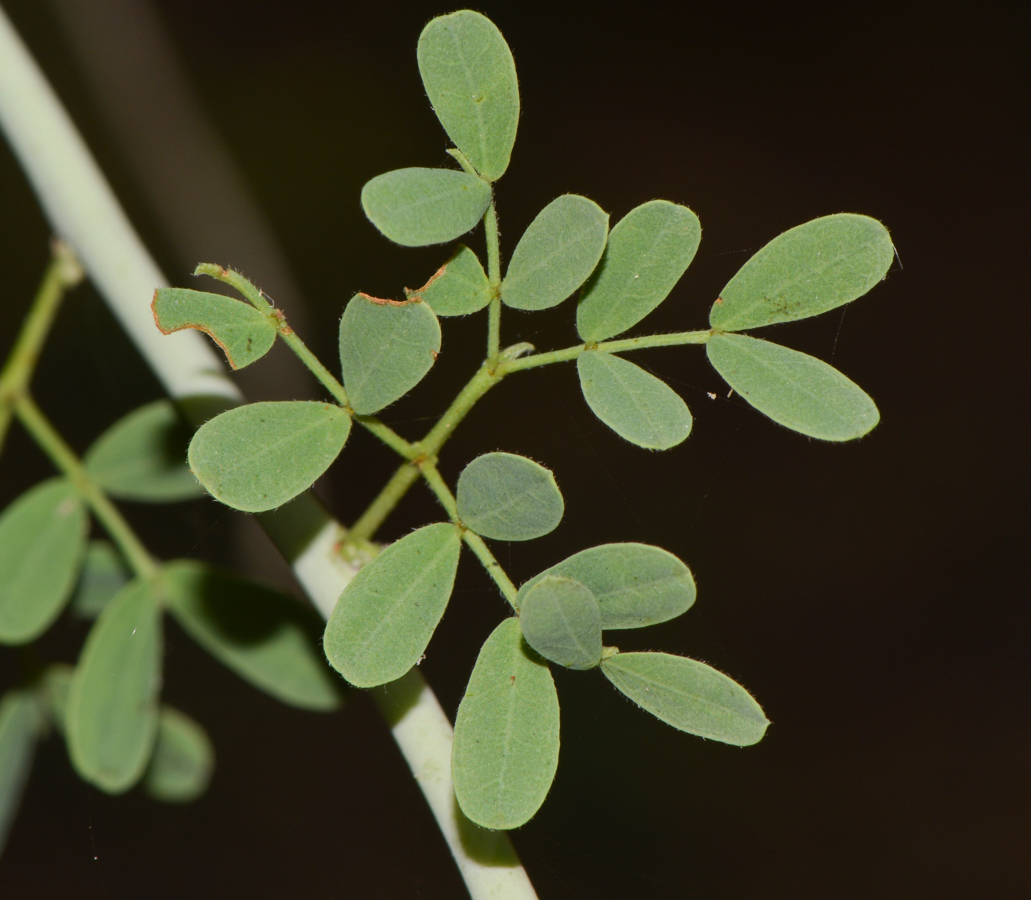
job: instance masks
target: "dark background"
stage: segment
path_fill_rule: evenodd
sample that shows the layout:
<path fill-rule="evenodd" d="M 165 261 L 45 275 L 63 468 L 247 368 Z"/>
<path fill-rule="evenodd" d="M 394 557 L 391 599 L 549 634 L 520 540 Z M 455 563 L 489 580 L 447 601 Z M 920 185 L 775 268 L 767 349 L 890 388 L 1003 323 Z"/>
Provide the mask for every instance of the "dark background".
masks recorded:
<path fill-rule="evenodd" d="M 734 397 L 694 347 L 654 350 L 633 357 L 676 387 L 695 413 L 694 433 L 681 447 L 658 455 L 625 444 L 590 415 L 569 365 L 513 377 L 486 397 L 445 450 L 441 468 L 451 480 L 475 454 L 503 447 L 551 466 L 566 497 L 567 515 L 557 532 L 531 544 L 496 547 L 517 583 L 580 548 L 618 539 L 660 544 L 689 562 L 700 584 L 697 605 L 671 624 L 612 636 L 622 649 L 658 649 L 697 657 L 732 675 L 757 695 L 773 724 L 762 744 L 742 751 L 672 731 L 618 696 L 598 673 L 558 673 L 564 745 L 555 788 L 536 819 L 512 836 L 542 899 L 620 897 L 685 898 L 1014 898 L 1031 896 L 1027 527 L 1028 134 L 1026 24 L 1015 4 L 793 5 L 482 3 L 514 49 L 524 109 L 511 168 L 496 190 L 506 255 L 544 204 L 565 191 L 586 194 L 618 218 L 656 196 L 690 205 L 705 228 L 699 255 L 670 297 L 635 333 L 705 327 L 709 304 L 748 255 L 787 228 L 832 211 L 864 212 L 889 226 L 901 261 L 869 296 L 816 320 L 774 327 L 766 336 L 831 361 L 877 400 L 883 420 L 867 438 L 844 446 L 814 442 L 777 426 Z M 44 744 L 0 869 L 3 897 L 459 898 L 464 890 L 435 826 L 371 702 L 360 695 L 342 714 L 321 717 L 288 709 L 246 687 L 169 626 L 165 696 L 210 730 L 220 761 L 209 794 L 189 807 L 158 806 L 137 792 L 111 799 L 76 779 L 57 739 Z M 156 5 L 193 88 L 284 248 L 310 344 L 330 363 L 341 306 L 356 289 L 391 298 L 424 281 L 447 253 L 389 245 L 366 220 L 357 200 L 367 178 L 400 165 L 447 165 L 445 137 L 426 102 L 415 62 L 415 41 L 427 19 L 452 8 L 433 4 L 159 0 Z M 79 451 L 116 417 L 161 393 L 89 286 L 67 301 L 34 388 Z M 7 0 L 6 7 L 63 98 L 171 281 L 184 285 L 196 258 L 184 258 L 103 112 L 50 6 L 36 0 Z M 0 145 L 0 264 L 4 301 L 0 351 L 9 346 L 46 260 L 48 229 L 8 148 Z M 506 608 L 470 555 L 423 670 L 453 715 L 478 648 Z M 126 507 L 156 553 L 223 559 L 240 548 L 236 515 L 203 500 L 174 510 Z M 485 320 L 446 321 L 443 356 L 424 384 L 384 416 L 408 437 L 418 437 L 480 361 Z M 367 435 L 358 433 L 318 489 L 343 522 L 353 521 L 391 472 L 395 461 Z M 505 313 L 503 340 L 553 348 L 574 342 L 572 300 L 545 314 Z M 50 472 L 47 464 L 16 429 L 0 469 L 3 504 Z M 439 516 L 429 493 L 417 487 L 381 533 L 386 540 Z M 67 620 L 41 643 L 49 657 L 74 661 L 86 627 Z M 314 388 L 287 371 L 263 396 Z M 14 679 L 14 651 L 2 651 L 0 687 Z"/>

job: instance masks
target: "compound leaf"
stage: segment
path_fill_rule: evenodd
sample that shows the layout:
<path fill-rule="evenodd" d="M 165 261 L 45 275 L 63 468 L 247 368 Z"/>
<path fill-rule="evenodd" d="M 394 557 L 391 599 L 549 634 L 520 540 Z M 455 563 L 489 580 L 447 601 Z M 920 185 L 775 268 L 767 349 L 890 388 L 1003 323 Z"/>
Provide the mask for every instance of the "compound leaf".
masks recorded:
<path fill-rule="evenodd" d="M 461 809 L 470 820 L 488 829 L 509 829 L 519 827 L 532 818 L 545 799 L 557 769 L 559 749 L 559 707 L 556 689 L 549 669 L 524 642 L 517 618 L 506 619 L 494 630 L 481 649 L 456 717 L 452 758 L 452 770 L 455 792 Z"/>
<path fill-rule="evenodd" d="M 585 670 L 598 666 L 602 652 L 602 635 L 601 616 L 597 601 L 585 586 L 572 579 L 546 575 L 522 596 L 519 611 L 519 618 L 523 635 L 527 643 L 543 657 L 567 668 Z"/>
<path fill-rule="evenodd" d="M 182 421 L 173 404 L 167 400 L 160 400 L 141 407 L 122 418 L 100 436 L 85 454 L 84 463 L 89 474 L 106 492 L 119 499 L 161 503 L 192 499 L 204 495 L 204 489 L 193 476 L 187 465 L 187 452 L 191 432 Z"/>
<path fill-rule="evenodd" d="M 215 761 L 214 747 L 204 729 L 190 717 L 170 706 L 162 706 L 153 754 L 144 777 L 145 791 L 155 800 L 174 803 L 191 801 L 203 795 L 210 781 Z"/>
<path fill-rule="evenodd" d="M 475 227 L 491 201 L 491 189 L 487 183 L 473 175 L 453 170 L 421 168 L 406 168 L 389 172 L 371 179 L 362 189 L 361 202 L 367 217 L 389 239 L 405 246 L 422 246 L 450 242 Z"/>
<path fill-rule="evenodd" d="M 255 402 L 226 411 L 202 425 L 190 443 L 188 459 L 194 475 L 214 497 L 229 506 L 248 512 L 261 512 L 280 506 L 310 487 L 339 455 L 350 431 L 351 419 L 346 411 L 335 405 L 310 401 Z"/>
<path fill-rule="evenodd" d="M 444 612 L 452 591 L 460 554 L 461 540 L 455 525 L 440 523 L 422 527 L 389 546 L 362 568 L 344 590 L 327 624 L 323 647 L 331 664 L 351 683 L 359 687 L 371 687 L 398 679 L 419 662 Z"/>
<path fill-rule="evenodd" d="M 420 36 L 417 49 L 419 70 L 430 101 L 437 116 L 451 140 L 485 179 L 495 181 L 503 175 L 508 166 L 515 139 L 519 114 L 519 91 L 513 57 L 504 37 L 494 24 L 481 14 L 467 9 L 432 19 Z"/>
<path fill-rule="evenodd" d="M 578 356 L 577 365 L 581 386 L 586 402 L 599 419 L 628 441 L 644 448 L 662 450 L 669 449 L 686 439 L 691 430 L 693 420 L 687 405 L 678 394 L 662 381 L 629 361 L 605 352 L 587 351 Z"/>
<path fill-rule="evenodd" d="M 516 541 L 529 540 L 549 533 L 557 527 L 564 513 L 564 501 L 551 471 L 524 457 L 504 452 L 495 452 L 482 455 L 466 466 L 459 478 L 457 488 L 457 502 L 459 517 L 468 528 L 482 536 L 499 540 Z"/>
<path fill-rule="evenodd" d="M 95 619 L 107 604 L 131 578 L 131 574 L 115 547 L 107 541 L 95 540 L 89 542 L 78 585 L 71 603 L 71 610 L 77 616 L 84 619 Z"/>
<path fill-rule="evenodd" d="M 162 640 L 160 605 L 152 585 L 146 580 L 136 580 L 127 585 L 105 608 L 89 633 L 73 677 L 67 705 L 66 734 L 71 759 L 80 776 L 108 793 L 120 793 L 132 787 L 142 775 L 151 754 L 158 724 L 158 696 L 161 680 Z"/>
<path fill-rule="evenodd" d="M 852 440 L 869 432 L 879 422 L 879 413 L 872 399 L 859 387 L 834 368 L 818 359 L 771 342 L 736 334 L 715 334 L 706 345 L 709 360 L 726 382 L 755 408 L 780 424 L 811 437 L 832 441 Z"/>
<path fill-rule="evenodd" d="M 180 288 L 159 288 L 155 292 L 151 307 L 156 325 L 162 333 L 169 334 L 183 329 L 192 328 L 207 333 L 223 350 L 230 365 L 234 370 L 242 368 L 261 358 L 272 348 L 278 332 L 277 324 L 271 316 L 246 303 L 224 295 Z"/>
<path fill-rule="evenodd" d="M 179 560 L 163 566 L 162 581 L 169 612 L 189 635 L 217 659 L 249 683 L 286 704 L 315 711 L 330 711 L 342 705 L 338 681 L 325 664 L 319 645 L 322 623 L 318 616 L 288 595 L 254 583 L 230 572 L 190 560 Z"/>
<path fill-rule="evenodd" d="M 701 229 L 698 219 L 690 209 L 662 200 L 654 200 L 639 206 L 626 215 L 611 231 L 605 252 L 598 267 L 582 291 L 577 310 L 577 329 L 582 339 L 588 342 L 602 341 L 626 331 L 645 317 L 665 299 L 693 259 L 701 239 Z"/>
<path fill-rule="evenodd" d="M 730 744 L 744 746 L 756 743 L 762 738 L 769 723 L 759 705 L 746 690 L 727 676 L 704 664 L 691 659 L 662 653 L 645 652 L 641 653 L 619 653 L 604 660 L 601 665 L 602 672 L 615 687 L 644 709 L 666 723 L 682 731 Z"/>
<path fill-rule="evenodd" d="M 7 692 L 0 701 L 0 852 L 2 852 L 10 829 L 17 814 L 31 768 L 40 726 L 40 716 L 38 704 L 31 691 L 24 690 L 13 690 Z"/>
<path fill-rule="evenodd" d="M 507 306 L 524 310 L 539 310 L 553 307 L 571 295 L 590 275 L 597 265 L 605 248 L 608 231 L 608 215 L 593 201 L 578 195 L 564 195 L 551 202 L 532 222 L 516 246 L 502 286 L 502 299 Z"/>
<path fill-rule="evenodd" d="M 643 627 L 670 620 L 686 612 L 695 601 L 696 586 L 689 568 L 674 555 L 658 547 L 636 543 L 610 543 L 580 551 L 537 575 L 522 586 L 517 596 L 517 606 L 521 609 L 528 592 L 547 576 L 570 578 L 586 586 L 599 604 L 602 629 L 622 629 Z"/>
<path fill-rule="evenodd" d="M 400 398 L 418 384 L 433 365 L 441 346 L 441 329 L 435 314 L 428 304 L 414 300 L 402 302 L 376 299 L 360 292 L 350 300 L 340 320 L 339 333 L 339 350 L 344 384 L 351 407 L 360 415 L 372 414 Z"/>
<path fill-rule="evenodd" d="M 438 316 L 462 316 L 477 312 L 490 304 L 491 294 L 488 279 L 475 253 L 463 244 L 459 244 L 451 257 L 422 288 L 414 290 L 405 289 L 406 297 L 412 301 L 422 300 L 429 305 Z"/>
<path fill-rule="evenodd" d="M 86 546 L 88 518 L 84 505 L 70 482 L 63 479 L 51 479 L 36 486 L 22 495 L 0 515 L 0 643 L 21 644 L 34 639 L 44 632 L 59 614 L 72 593 Z"/>
<path fill-rule="evenodd" d="M 819 218 L 789 230 L 776 238 L 752 256 L 724 288 L 710 313 L 710 325 L 718 331 L 736 331 L 814 316 L 845 304 L 863 295 L 884 278 L 894 256 L 894 247 L 887 229 L 880 222 L 866 216 L 844 213 Z"/>

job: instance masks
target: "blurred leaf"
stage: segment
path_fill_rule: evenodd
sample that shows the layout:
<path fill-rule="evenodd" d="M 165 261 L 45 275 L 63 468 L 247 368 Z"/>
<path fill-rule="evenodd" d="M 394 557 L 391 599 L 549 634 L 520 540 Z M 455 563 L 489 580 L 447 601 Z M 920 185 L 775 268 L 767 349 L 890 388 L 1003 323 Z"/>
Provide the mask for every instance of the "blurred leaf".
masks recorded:
<path fill-rule="evenodd" d="M 519 611 L 519 619 L 523 635 L 527 643 L 543 657 L 567 668 L 585 670 L 598 666 L 602 652 L 602 636 L 601 617 L 597 601 L 585 586 L 569 578 L 546 576 L 541 579 L 522 596 Z"/>
<path fill-rule="evenodd" d="M 837 370 L 820 360 L 777 344 L 742 335 L 715 334 L 706 345 L 708 357 L 713 366 L 732 388 L 754 407 L 778 423 L 808 436 L 831 441 L 845 441 L 864 436 L 879 422 L 879 413 L 872 399 L 856 385 Z"/>
<path fill-rule="evenodd" d="M 642 627 L 670 620 L 686 612 L 694 602 L 696 594 L 695 584 L 689 568 L 672 554 L 658 547 L 636 543 L 611 543 L 580 551 L 537 575 L 522 586 L 517 597 L 517 606 L 521 609 L 527 593 L 546 576 L 558 576 L 573 579 L 588 588 L 599 605 L 602 629 L 622 629 Z"/>
<path fill-rule="evenodd" d="M 7 692 L 0 701 L 0 853 L 4 849 L 8 835 L 18 812 L 22 797 L 31 769 L 40 723 L 39 707 L 31 691 L 24 690 L 13 690 Z"/>
<path fill-rule="evenodd" d="M 204 495 L 204 488 L 199 485 L 187 466 L 187 450 L 191 433 L 170 401 L 160 400 L 138 408 L 118 421 L 95 441 L 84 456 L 84 464 L 91 477 L 107 492 L 118 499 L 161 503 L 192 499 Z"/>
<path fill-rule="evenodd" d="M 189 462 L 193 473 L 214 497 L 229 506 L 248 512 L 266 511 L 282 505 L 307 489 L 321 476 L 341 452 L 350 430 L 351 420 L 347 412 L 338 406 L 313 401 L 256 402 L 232 409 L 206 422 L 196 433 L 189 447 Z"/>
<path fill-rule="evenodd" d="M 619 653 L 603 661 L 600 669 L 615 687 L 644 709 L 666 723 L 682 731 L 730 744 L 744 746 L 756 743 L 762 738 L 769 723 L 759 706 L 747 691 L 727 676 L 704 664 L 694 660 L 662 653 Z"/>
<path fill-rule="evenodd" d="M 163 705 L 160 711 L 158 730 L 152 757 L 144 777 L 144 787 L 149 796 L 156 800 L 173 803 L 193 801 L 204 794 L 210 781 L 215 761 L 214 747 L 204 729 L 192 719 L 176 709 Z"/>
<path fill-rule="evenodd" d="M 72 484 L 65 479 L 52 479 L 35 486 L 15 500 L 0 516 L 0 643 L 21 644 L 32 640 L 46 631 L 59 614 L 72 593 L 85 550 L 88 522 L 86 510 Z"/>
<path fill-rule="evenodd" d="M 430 101 L 438 118 L 451 139 L 483 177 L 491 182 L 501 178 L 508 166 L 516 135 L 519 113 L 518 83 L 512 54 L 502 34 L 490 20 L 477 12 L 463 10 L 431 20 L 420 35 L 417 51 L 419 70 Z"/>
<path fill-rule="evenodd" d="M 405 289 L 408 300 L 426 302 L 438 316 L 460 316 L 477 312 L 490 304 L 491 294 L 488 279 L 475 253 L 463 244 L 458 244 L 453 255 L 424 286 L 414 291 Z"/>
<path fill-rule="evenodd" d="M 114 546 L 107 541 L 95 540 L 89 542 L 77 589 L 72 599 L 71 610 L 77 616 L 84 619 L 95 619 L 106 605 L 131 578 L 131 573 Z"/>
<path fill-rule="evenodd" d="M 73 764 L 80 776 L 106 792 L 115 794 L 130 789 L 141 777 L 151 754 L 157 729 L 162 657 L 162 636 L 160 606 L 152 585 L 145 580 L 135 580 L 122 589 L 103 611 L 89 633 L 73 677 L 67 705 L 66 735 Z"/>
<path fill-rule="evenodd" d="M 495 452 L 482 455 L 466 466 L 459 478 L 457 489 L 457 503 L 459 516 L 465 526 L 482 536 L 499 540 L 518 541 L 533 539 L 549 533 L 557 527 L 564 513 L 564 501 L 551 471 L 524 457 L 508 453 Z"/>
<path fill-rule="evenodd" d="M 521 238 L 514 251 L 502 287 L 502 300 L 510 307 L 525 310 L 539 310 L 553 307 L 571 295 L 590 275 L 597 265 L 605 248 L 608 231 L 608 214 L 588 198 L 576 195 L 563 195 L 550 203 L 533 221 Z"/>
<path fill-rule="evenodd" d="M 368 218 L 389 239 L 405 246 L 422 246 L 449 242 L 474 228 L 490 204 L 491 190 L 488 184 L 475 176 L 456 170 L 420 168 L 406 168 L 392 171 L 376 177 L 365 184 L 361 196 L 361 203 Z"/>
<path fill-rule="evenodd" d="M 635 208 L 612 229 L 605 252 L 598 267 L 582 291 L 577 310 L 577 330 L 586 342 L 600 342 L 624 332 L 642 320 L 666 298 L 695 256 L 701 237 L 700 222 L 690 209 L 662 200 L 654 200 Z"/>
<path fill-rule="evenodd" d="M 441 332 L 438 320 L 428 304 L 417 301 L 396 301 L 382 300 L 360 293 L 350 300 L 340 321 L 339 332 L 339 350 L 344 384 L 350 406 L 359 415 L 372 414 L 400 398 L 417 385 L 431 368 L 441 347 Z"/>
<path fill-rule="evenodd" d="M 460 807 L 469 819 L 487 829 L 511 829 L 525 824 L 541 806 L 551 786 L 557 768 L 559 748 L 559 704 L 551 672 L 524 643 L 518 618 L 505 619 L 482 646 L 456 717 L 452 761 L 454 788 Z"/>
<path fill-rule="evenodd" d="M 166 335 L 183 329 L 192 328 L 207 333 L 223 350 L 232 369 L 240 369 L 263 357 L 274 344 L 278 331 L 277 324 L 270 315 L 263 313 L 249 304 L 220 294 L 177 288 L 160 288 L 155 291 L 152 310 L 158 329 Z"/>
<path fill-rule="evenodd" d="M 42 695 L 46 712 L 50 722 L 59 733 L 64 735 L 66 731 L 67 706 L 74 672 L 74 667 L 67 664 L 58 663 L 48 666 L 44 673 L 42 681 Z"/>
<path fill-rule="evenodd" d="M 419 662 L 444 612 L 452 591 L 460 553 L 461 541 L 457 527 L 451 524 L 439 523 L 422 527 L 383 549 L 377 557 L 363 567 L 346 587 L 329 619 L 324 636 L 324 650 L 330 662 L 350 683 L 363 688 L 379 685 L 398 679 Z"/>
<path fill-rule="evenodd" d="M 164 565 L 162 579 L 168 610 L 186 632 L 217 659 L 249 683 L 286 704 L 315 711 L 328 711 L 338 708 L 342 701 L 339 682 L 325 663 L 319 644 L 323 625 L 316 613 L 285 594 L 251 582 L 233 573 L 190 560 L 179 560 Z"/>
<path fill-rule="evenodd" d="M 718 331 L 736 331 L 814 316 L 845 304 L 863 295 L 884 278 L 894 256 L 894 248 L 888 232 L 880 222 L 865 216 L 853 214 L 837 214 L 816 219 L 783 233 L 752 256 L 724 288 L 710 313 L 710 325 Z"/>
<path fill-rule="evenodd" d="M 678 394 L 662 381 L 629 361 L 606 352 L 586 351 L 578 357 L 577 366 L 584 398 L 597 417 L 622 437 L 634 444 L 649 449 L 665 450 L 677 445 L 687 438 L 691 430 L 693 420 L 687 405 Z"/>

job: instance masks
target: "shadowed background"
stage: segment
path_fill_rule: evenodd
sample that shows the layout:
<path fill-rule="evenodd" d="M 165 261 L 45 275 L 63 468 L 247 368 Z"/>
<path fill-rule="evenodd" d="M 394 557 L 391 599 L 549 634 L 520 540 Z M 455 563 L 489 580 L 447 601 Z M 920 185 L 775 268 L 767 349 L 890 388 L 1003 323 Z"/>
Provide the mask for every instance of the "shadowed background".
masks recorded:
<path fill-rule="evenodd" d="M 632 333 L 704 328 L 712 299 L 748 256 L 786 228 L 834 211 L 865 212 L 889 226 L 900 256 L 885 282 L 847 308 L 762 335 L 830 361 L 875 398 L 883 420 L 866 439 L 838 447 L 785 431 L 732 396 L 696 346 L 650 350 L 631 357 L 675 386 L 696 416 L 693 435 L 676 450 L 653 454 L 622 442 L 586 409 L 571 365 L 514 376 L 489 394 L 445 449 L 440 468 L 451 481 L 473 456 L 495 448 L 525 454 L 553 468 L 567 501 L 566 519 L 554 534 L 529 544 L 497 544 L 496 553 L 517 583 L 583 547 L 614 540 L 660 544 L 687 561 L 698 579 L 699 601 L 685 616 L 656 628 L 608 635 L 623 649 L 659 649 L 703 659 L 746 685 L 774 722 L 762 744 L 742 751 L 675 732 L 633 707 L 597 673 L 558 673 L 563 746 L 556 786 L 537 818 L 512 836 L 542 899 L 614 897 L 693 898 L 1018 898 L 1031 893 L 1029 775 L 1027 516 L 1027 71 L 1017 5 L 948 10 L 934 5 L 836 6 L 816 19 L 806 10 L 772 6 L 491 2 L 477 6 L 501 28 L 516 56 L 523 110 L 511 168 L 496 190 L 505 256 L 542 206 L 564 191 L 588 195 L 617 219 L 655 196 L 690 205 L 704 225 L 700 252 L 668 300 Z M 270 230 L 236 249 L 218 245 L 225 226 L 175 206 L 176 183 L 166 183 L 164 204 L 147 184 L 147 159 L 191 177 L 172 139 L 122 134 L 73 39 L 68 0 L 4 0 L 172 283 L 188 285 L 197 254 L 240 267 L 268 289 L 332 369 L 339 312 L 354 291 L 395 298 L 426 280 L 449 251 L 393 247 L 364 218 L 357 199 L 368 178 L 397 166 L 447 166 L 446 139 L 425 98 L 414 58 L 424 22 L 452 7 L 423 3 L 336 4 L 324 1 L 156 0 L 155 11 L 178 64 L 203 113 L 199 127 L 227 153 L 221 176 Z M 169 624 L 165 697 L 209 729 L 219 761 L 209 794 L 184 808 L 154 804 L 137 792 L 111 799 L 74 778 L 59 740 L 44 744 L 0 869 L 3 896 L 457 898 L 464 890 L 435 826 L 371 702 L 361 696 L 333 717 L 297 712 L 247 688 Z M 114 419 L 161 392 L 89 286 L 67 300 L 34 386 L 40 403 L 80 451 Z M 0 350 L 8 348 L 46 262 L 48 230 L 7 146 L 0 146 L 0 265 L 4 303 Z M 471 555 L 464 556 L 452 603 L 422 668 L 452 715 L 480 644 L 507 609 Z M 275 580 L 283 571 L 241 545 L 236 515 L 206 500 L 174 508 L 125 507 L 159 556 L 235 557 Z M 485 319 L 445 320 L 443 354 L 426 381 L 383 416 L 409 439 L 425 431 L 483 357 Z M 354 520 L 394 469 L 394 456 L 358 432 L 317 489 L 344 523 Z M 502 339 L 552 349 L 574 342 L 573 300 L 544 313 L 505 312 Z M 1 504 L 50 473 L 47 463 L 16 428 L 0 467 Z M 253 399 L 318 395 L 299 365 L 284 357 L 243 385 Z M 387 540 L 441 516 L 431 496 L 417 486 L 382 531 Z M 49 658 L 74 661 L 86 628 L 67 621 L 40 643 Z M 15 653 L 0 652 L 0 688 L 15 678 Z"/>

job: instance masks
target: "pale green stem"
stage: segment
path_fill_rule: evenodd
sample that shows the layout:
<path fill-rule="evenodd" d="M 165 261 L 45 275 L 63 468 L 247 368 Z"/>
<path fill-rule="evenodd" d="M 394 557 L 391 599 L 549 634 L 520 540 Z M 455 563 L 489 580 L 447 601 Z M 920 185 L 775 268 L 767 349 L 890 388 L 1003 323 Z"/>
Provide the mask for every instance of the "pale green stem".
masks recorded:
<path fill-rule="evenodd" d="M 486 545 L 482 538 L 464 526 L 459 516 L 455 498 L 435 466 L 427 461 L 419 464 L 423 477 L 453 522 L 461 528 L 463 539 L 476 555 L 510 604 L 516 609 L 515 601 L 517 593 L 516 587 Z"/>
<path fill-rule="evenodd" d="M 653 347 L 708 343 L 713 331 L 705 330 L 658 335 L 651 335 L 615 341 L 602 342 L 595 344 L 585 344 L 516 359 L 503 361 L 499 366 L 496 373 L 499 377 L 530 368 L 572 360 L 588 350 L 609 353 L 617 353 Z"/>
<path fill-rule="evenodd" d="M 501 294 L 500 254 L 498 224 L 493 198 L 484 216 L 485 235 L 488 261 L 488 279 L 492 295 L 488 311 L 488 341 L 487 358 L 492 362 L 496 361 L 500 350 Z"/>
<path fill-rule="evenodd" d="M 6 363 L 0 371 L 0 448 L 2 448 L 13 413 L 13 407 L 19 395 L 27 389 L 33 375 L 42 348 L 49 333 L 64 294 L 82 280 L 84 274 L 70 249 L 60 241 L 54 241 L 52 256 L 28 313 Z"/>
<path fill-rule="evenodd" d="M 22 392 L 15 404 L 15 413 L 22 424 L 55 465 L 72 483 L 124 556 L 136 575 L 143 578 L 152 578 L 158 573 L 158 566 L 119 511 L 90 477 L 78 458 L 27 393 Z"/>
<path fill-rule="evenodd" d="M 207 275 L 232 287 L 245 297 L 255 308 L 262 312 L 270 312 L 274 307 L 261 290 L 239 272 L 213 263 L 199 263 L 194 271 L 194 275 Z"/>
<path fill-rule="evenodd" d="M 449 439 L 457 426 L 482 396 L 492 387 L 500 381 L 500 377 L 491 370 L 489 361 L 487 360 L 464 387 L 438 422 L 416 446 L 425 456 L 435 458 L 443 444 Z"/>
<path fill-rule="evenodd" d="M 412 463 L 405 463 L 398 469 L 380 493 L 354 524 L 347 531 L 347 543 L 371 540 L 376 531 L 393 510 L 408 490 L 419 478 L 419 471 Z"/>

